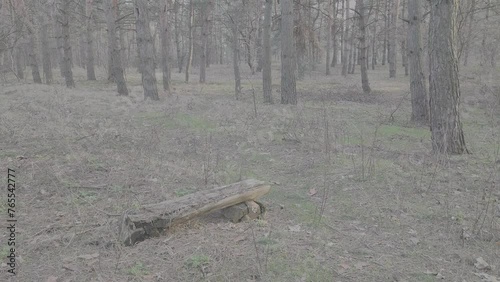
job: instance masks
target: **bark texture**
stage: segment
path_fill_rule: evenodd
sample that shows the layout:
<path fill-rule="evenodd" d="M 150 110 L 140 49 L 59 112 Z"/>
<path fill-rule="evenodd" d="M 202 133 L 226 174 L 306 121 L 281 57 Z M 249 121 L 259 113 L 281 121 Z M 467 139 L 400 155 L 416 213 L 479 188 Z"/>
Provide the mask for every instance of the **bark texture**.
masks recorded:
<path fill-rule="evenodd" d="M 127 90 L 121 59 L 120 48 L 116 30 L 117 28 L 116 21 L 119 13 L 118 10 L 118 0 L 110 0 L 105 2 L 105 8 L 107 16 L 107 22 L 108 48 L 108 52 L 110 56 L 111 72 L 109 76 L 117 85 L 117 90 L 118 94 L 124 96 L 128 95 L 128 88 Z"/>
<path fill-rule="evenodd" d="M 369 83 L 367 67 L 367 62 L 366 55 L 367 51 L 366 40 L 365 12 L 365 9 L 363 0 L 356 0 L 356 9 L 358 13 L 358 21 L 360 34 L 359 39 L 359 51 L 358 49 L 359 55 L 360 67 L 362 87 L 364 93 L 367 94 L 371 92 L 371 89 Z"/>
<path fill-rule="evenodd" d="M 273 103 L 272 90 L 272 80 L 271 57 L 271 28 L 272 6 L 272 0 L 265 0 L 264 20 L 263 29 L 263 54 L 262 63 L 263 85 L 263 93 L 264 103 Z"/>
<path fill-rule="evenodd" d="M 168 23 L 169 10 L 171 6 L 171 0 L 163 0 L 162 6 L 162 10 L 160 16 L 160 23 L 161 29 L 160 33 L 161 49 L 161 60 L 162 72 L 163 90 L 169 92 L 170 90 L 171 79 L 170 58 L 170 45 L 171 31 L 170 27 Z"/>
<path fill-rule="evenodd" d="M 460 154 L 468 152 L 465 142 L 459 110 L 460 98 L 460 89 L 456 51 L 457 27 L 455 22 L 457 13 L 457 0 L 448 0 L 446 1 L 432 1 L 430 9 L 429 36 L 430 85 L 429 89 L 430 107 L 430 126 L 432 137 L 432 144 L 434 152 L 443 153 Z"/>
<path fill-rule="evenodd" d="M 281 12 L 282 16 L 281 23 L 281 34 L 280 32 L 281 40 L 281 104 L 297 104 L 296 81 L 295 73 L 296 67 L 296 55 L 294 41 L 294 18 L 292 0 L 281 0 Z"/>
<path fill-rule="evenodd" d="M 428 107 L 428 97 L 424 73 L 423 72 L 421 28 L 422 13 L 421 2 L 420 0 L 408 0 L 408 31 L 407 36 L 410 79 L 410 87 L 411 97 L 412 113 L 411 120 L 416 123 L 423 124 L 428 124 L 429 120 Z"/>
<path fill-rule="evenodd" d="M 397 62 L 397 28 L 399 9 L 399 0 L 392 0 L 391 11 L 391 15 L 389 35 L 389 48 L 388 52 L 389 72 L 389 78 L 396 78 Z"/>
<path fill-rule="evenodd" d="M 86 27 L 86 64 L 87 80 L 96 80 L 95 72 L 94 59 L 94 43 L 93 45 L 94 37 L 94 32 L 93 9 L 93 0 L 86 0 L 86 14 L 87 18 Z"/>
<path fill-rule="evenodd" d="M 69 88 L 74 88 L 75 86 L 72 70 L 71 64 L 72 58 L 72 51 L 70 39 L 70 33 L 69 18 L 71 0 L 61 0 L 63 1 L 60 11 L 59 9 L 60 15 L 60 20 L 62 36 L 63 55 L 62 64 L 66 86 Z"/>

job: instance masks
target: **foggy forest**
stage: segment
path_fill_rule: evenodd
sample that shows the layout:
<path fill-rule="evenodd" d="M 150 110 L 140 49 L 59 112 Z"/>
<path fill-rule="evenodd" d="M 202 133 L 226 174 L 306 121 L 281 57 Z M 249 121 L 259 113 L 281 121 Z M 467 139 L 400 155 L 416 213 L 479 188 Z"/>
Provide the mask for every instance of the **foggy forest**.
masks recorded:
<path fill-rule="evenodd" d="M 84 282 L 88 281 L 395 281 L 500 281 L 500 0 L 0 0 L 0 162 L 2 190 L 0 194 L 0 281 Z"/>

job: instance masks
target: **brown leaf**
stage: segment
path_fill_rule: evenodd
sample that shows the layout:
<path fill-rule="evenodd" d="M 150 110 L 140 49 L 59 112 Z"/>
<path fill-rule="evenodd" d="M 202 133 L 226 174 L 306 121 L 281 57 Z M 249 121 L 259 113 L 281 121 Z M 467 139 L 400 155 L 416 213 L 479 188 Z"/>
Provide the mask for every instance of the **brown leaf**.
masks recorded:
<path fill-rule="evenodd" d="M 58 277 L 53 276 L 49 276 L 46 281 L 47 282 L 57 282 L 58 278 Z"/>
<path fill-rule="evenodd" d="M 317 194 L 317 190 L 313 187 L 314 188 L 310 188 L 308 194 L 310 195 L 308 196 L 313 196 Z"/>
<path fill-rule="evenodd" d="M 92 254 L 81 255 L 77 257 L 83 259 L 88 260 L 93 259 L 99 257 L 99 253 L 94 253 Z"/>
<path fill-rule="evenodd" d="M 349 269 L 350 267 L 348 264 L 344 263 L 340 264 L 340 266 L 344 269 Z"/>
<path fill-rule="evenodd" d="M 360 270 L 365 267 L 370 266 L 370 264 L 365 262 L 356 262 L 358 263 L 354 263 L 356 264 L 354 265 L 356 269 Z"/>

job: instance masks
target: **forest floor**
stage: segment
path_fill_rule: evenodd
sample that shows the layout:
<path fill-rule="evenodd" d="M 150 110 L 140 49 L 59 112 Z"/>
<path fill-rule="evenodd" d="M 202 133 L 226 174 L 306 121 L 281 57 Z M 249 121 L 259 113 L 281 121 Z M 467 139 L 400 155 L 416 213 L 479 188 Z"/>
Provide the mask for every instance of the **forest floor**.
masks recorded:
<path fill-rule="evenodd" d="M 389 80 L 385 66 L 369 73 L 373 94 L 363 96 L 358 72 L 343 79 L 335 68 L 329 77 L 316 70 L 298 83 L 299 106 L 279 105 L 279 80 L 273 80 L 274 105 L 263 105 L 261 95 L 261 74 L 250 75 L 243 66 L 243 92 L 241 101 L 235 101 L 231 67 L 211 65 L 205 84 L 183 82 L 183 74 L 173 73 L 173 94 L 170 98 L 162 92 L 160 101 L 143 101 L 140 75 L 130 70 L 127 75 L 130 97 L 116 97 L 116 85 L 105 82 L 103 72 L 98 81 L 85 81 L 84 70 L 76 69 L 76 89 L 65 89 L 62 79 L 50 86 L 22 82 L 9 82 L 0 88 L 0 170 L 6 175 L 7 168 L 14 168 L 17 183 L 16 228 L 17 277 L 5 273 L 9 266 L 2 262 L 0 281 L 358 281 L 494 281 L 493 276 L 500 277 L 500 73 L 477 68 L 462 72 L 462 118 L 467 145 L 472 154 L 442 157 L 431 154 L 429 129 L 410 124 L 410 102 L 408 78 L 399 73 L 397 80 Z M 127 247 L 116 245 L 116 222 L 124 211 L 247 178 L 269 181 L 273 190 L 260 200 L 267 206 L 267 215 L 261 220 L 233 224 L 217 213 L 174 228 L 162 236 Z M 4 261 L 9 252 L 7 232 L 2 231 L 0 239 L 0 256 Z M 6 187 L 0 195 L 0 221 L 6 225 Z M 197 69 L 190 78 L 198 82 Z M 272 72 L 278 78 L 278 65 Z M 489 266 L 477 262 L 481 257 Z"/>

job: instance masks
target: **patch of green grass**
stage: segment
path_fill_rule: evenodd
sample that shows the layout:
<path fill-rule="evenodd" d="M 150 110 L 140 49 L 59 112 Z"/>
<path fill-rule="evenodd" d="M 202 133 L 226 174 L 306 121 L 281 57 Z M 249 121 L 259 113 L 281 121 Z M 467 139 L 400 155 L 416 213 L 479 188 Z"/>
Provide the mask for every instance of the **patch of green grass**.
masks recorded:
<path fill-rule="evenodd" d="M 266 237 L 262 238 L 261 238 L 256 241 L 258 244 L 267 245 L 274 245 L 278 243 L 276 240 Z"/>
<path fill-rule="evenodd" d="M 3 151 L 5 150 L 0 150 L 0 158 L 6 158 L 10 157 L 12 158 L 16 156 L 16 152 L 12 151 L 7 151 L 9 150 Z"/>
<path fill-rule="evenodd" d="M 178 197 L 181 197 L 192 193 L 195 192 L 191 189 L 178 189 L 175 191 L 175 195 Z"/>
<path fill-rule="evenodd" d="M 197 268 L 203 265 L 209 264 L 210 263 L 210 259 L 208 256 L 204 255 L 194 255 L 187 259 L 185 263 L 186 267 L 191 268 Z"/>
<path fill-rule="evenodd" d="M 299 280 L 302 281 L 314 282 L 319 281 L 332 281 L 334 276 L 333 271 L 330 266 L 323 265 L 314 258 L 311 254 L 304 257 L 298 258 L 295 260 L 291 259 L 289 255 L 283 253 L 278 255 L 274 255 L 269 258 L 267 278 L 271 281 L 293 281 L 297 280 L 297 277 L 305 278 L 305 280 Z"/>
<path fill-rule="evenodd" d="M 193 130 L 206 131 L 214 131 L 216 127 L 215 123 L 202 118 L 186 114 L 178 114 L 173 117 L 161 112 L 149 112 L 137 116 L 138 120 L 156 125 L 159 125 L 167 129 L 188 128 Z"/>
<path fill-rule="evenodd" d="M 128 269 L 126 270 L 127 274 L 134 276 L 143 276 L 148 274 L 148 271 L 142 262 L 137 262 L 137 263 Z"/>
<path fill-rule="evenodd" d="M 413 127 L 404 127 L 393 125 L 383 125 L 377 130 L 377 135 L 383 137 L 390 137 L 395 135 L 406 136 L 414 138 L 430 138 L 430 132 L 427 128 Z"/>

